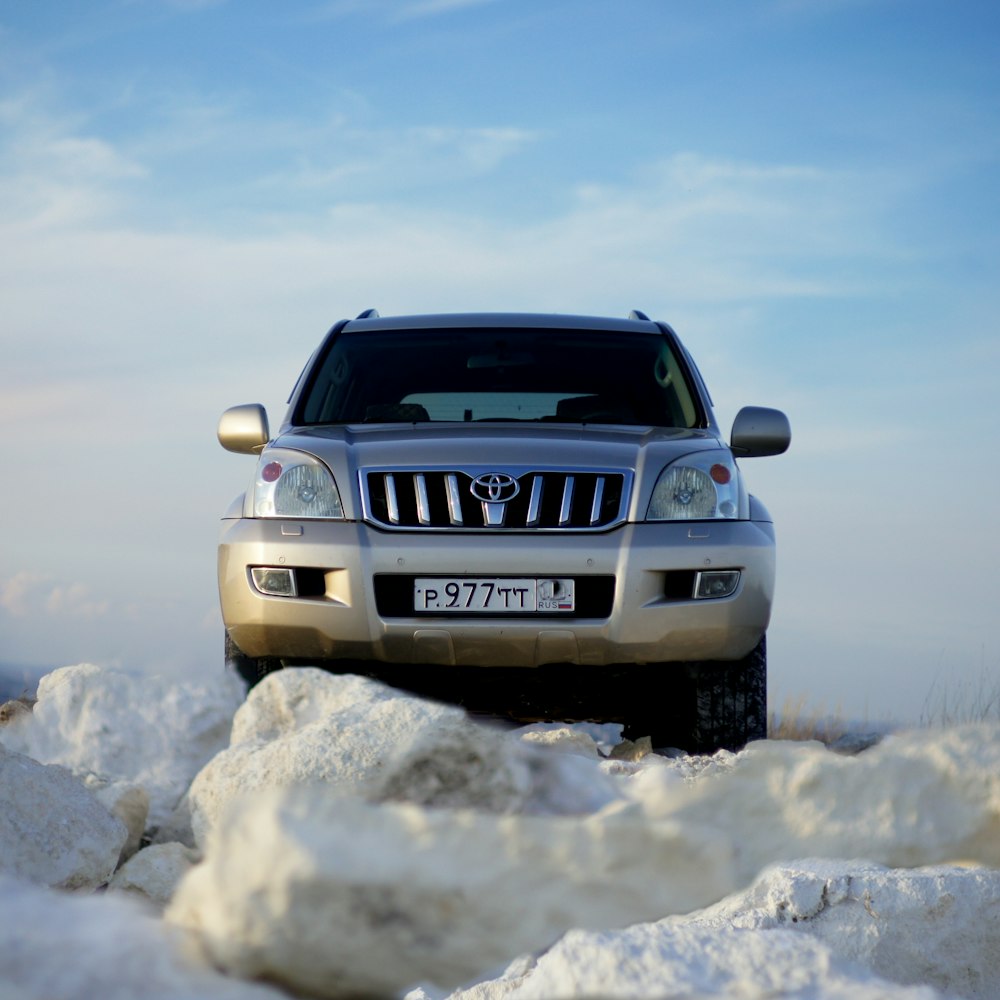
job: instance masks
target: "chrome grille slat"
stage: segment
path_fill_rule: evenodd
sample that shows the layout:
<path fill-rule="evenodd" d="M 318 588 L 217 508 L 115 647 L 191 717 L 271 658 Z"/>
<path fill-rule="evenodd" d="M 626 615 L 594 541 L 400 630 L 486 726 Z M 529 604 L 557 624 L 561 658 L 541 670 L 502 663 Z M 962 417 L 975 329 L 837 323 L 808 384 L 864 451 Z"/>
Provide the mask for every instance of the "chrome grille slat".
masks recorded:
<path fill-rule="evenodd" d="M 526 522 L 526 527 L 537 527 L 540 522 L 540 510 L 542 498 L 543 482 L 543 477 L 537 474 L 533 476 Z"/>
<path fill-rule="evenodd" d="M 605 480 L 605 476 L 599 476 L 596 480 L 593 499 L 591 507 L 590 524 L 594 525 L 599 522 L 602 509 Z"/>
<path fill-rule="evenodd" d="M 450 523 L 455 526 L 460 526 L 464 524 L 463 519 L 461 503 L 461 497 L 459 492 L 458 477 L 453 473 L 449 473 L 445 478 Z"/>
<path fill-rule="evenodd" d="M 428 497 L 426 480 L 424 474 L 418 473 L 414 475 L 414 487 L 416 496 L 418 521 L 422 525 L 431 525 L 432 521 L 430 511 L 430 506 Z"/>
<path fill-rule="evenodd" d="M 572 509 L 575 477 L 572 475 L 567 475 L 564 481 L 563 493 L 559 517 L 559 526 L 564 527 L 570 524 L 572 513 Z"/>
<path fill-rule="evenodd" d="M 503 527 L 506 515 L 506 505 L 499 503 L 482 502 L 481 507 L 484 524 L 491 527 Z"/>
<path fill-rule="evenodd" d="M 603 531 L 625 522 L 634 472 L 625 469 L 534 468 L 526 466 L 504 467 L 498 470 L 478 465 L 467 467 L 422 467 L 368 468 L 359 470 L 364 520 L 379 526 L 399 530 L 516 531 Z M 483 482 L 501 484 L 503 499 L 491 500 L 484 492 Z"/>
<path fill-rule="evenodd" d="M 395 524 L 400 524 L 400 519 L 399 510 L 394 477 L 393 473 L 387 473 L 384 480 L 388 517 L 390 523 Z"/>

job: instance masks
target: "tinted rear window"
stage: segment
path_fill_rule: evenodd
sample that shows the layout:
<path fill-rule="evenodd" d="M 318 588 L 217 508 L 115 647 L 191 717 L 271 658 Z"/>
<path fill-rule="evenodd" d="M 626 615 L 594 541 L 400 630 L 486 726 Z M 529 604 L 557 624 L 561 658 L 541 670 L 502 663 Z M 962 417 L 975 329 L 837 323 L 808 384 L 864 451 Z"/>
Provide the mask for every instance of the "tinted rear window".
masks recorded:
<path fill-rule="evenodd" d="M 538 421 L 698 427 L 703 417 L 680 364 L 665 337 L 644 333 L 486 328 L 462 330 L 342 331 L 311 374 L 296 411 L 296 424 L 412 422 L 416 421 Z"/>

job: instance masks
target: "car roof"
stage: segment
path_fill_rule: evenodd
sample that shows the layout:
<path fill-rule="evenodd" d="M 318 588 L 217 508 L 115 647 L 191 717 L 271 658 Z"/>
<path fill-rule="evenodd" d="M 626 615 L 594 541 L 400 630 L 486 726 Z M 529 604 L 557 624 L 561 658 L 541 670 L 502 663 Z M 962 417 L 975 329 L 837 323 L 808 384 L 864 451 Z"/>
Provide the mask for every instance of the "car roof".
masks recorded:
<path fill-rule="evenodd" d="M 623 331 L 662 334 L 662 328 L 641 314 L 633 314 L 628 318 L 610 318 L 590 316 L 534 313 L 499 312 L 451 313 L 381 317 L 371 309 L 356 319 L 348 321 L 342 329 L 352 331 L 441 329 L 446 328 L 514 328 L 531 329 Z"/>

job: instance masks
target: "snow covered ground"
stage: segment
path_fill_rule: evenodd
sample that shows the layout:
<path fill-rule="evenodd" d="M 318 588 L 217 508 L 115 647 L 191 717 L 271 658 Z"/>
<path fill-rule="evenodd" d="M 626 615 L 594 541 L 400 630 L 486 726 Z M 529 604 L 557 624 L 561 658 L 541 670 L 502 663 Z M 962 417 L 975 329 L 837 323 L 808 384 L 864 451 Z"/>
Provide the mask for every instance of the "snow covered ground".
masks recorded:
<path fill-rule="evenodd" d="M 1000 726 L 983 725 L 897 733 L 853 757 L 816 744 L 761 742 L 736 755 L 667 758 L 614 742 L 615 730 L 551 725 L 504 732 L 469 719 L 460 710 L 405 695 L 369 680 L 302 669 L 272 674 L 245 699 L 234 677 L 179 682 L 80 664 L 43 677 L 33 709 L 16 703 L 0 709 L 0 1000 L 86 998 L 408 997 L 412 1000 L 525 1000 L 529 998 L 879 998 L 1000 997 Z"/>

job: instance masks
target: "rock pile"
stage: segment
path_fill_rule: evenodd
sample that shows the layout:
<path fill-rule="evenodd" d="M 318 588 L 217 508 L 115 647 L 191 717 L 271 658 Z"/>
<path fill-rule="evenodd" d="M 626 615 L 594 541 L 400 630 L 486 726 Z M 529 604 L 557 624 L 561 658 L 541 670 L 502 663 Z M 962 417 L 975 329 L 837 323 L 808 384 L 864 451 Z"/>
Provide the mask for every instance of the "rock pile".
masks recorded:
<path fill-rule="evenodd" d="M 3 713 L 0 743 L 0 948 L 9 957 L 4 980 L 18 997 L 155 996 L 159 997 L 398 996 L 438 1000 L 453 988 L 455 1000 L 524 1000 L 531 997 L 737 996 L 867 1000 L 873 998 L 996 997 L 1000 987 L 1000 727 L 984 725 L 892 736 L 857 756 L 844 758 L 817 744 L 756 743 L 738 754 L 668 760 L 637 745 L 602 751 L 582 727 L 540 726 L 513 732 L 484 727 L 454 708 L 421 700 L 368 680 L 303 669 L 273 673 L 245 698 L 232 677 L 199 684 L 138 677 L 86 665 L 57 671 L 40 682 L 37 705 Z M 61 962 L 44 959 L 58 937 Z"/>

